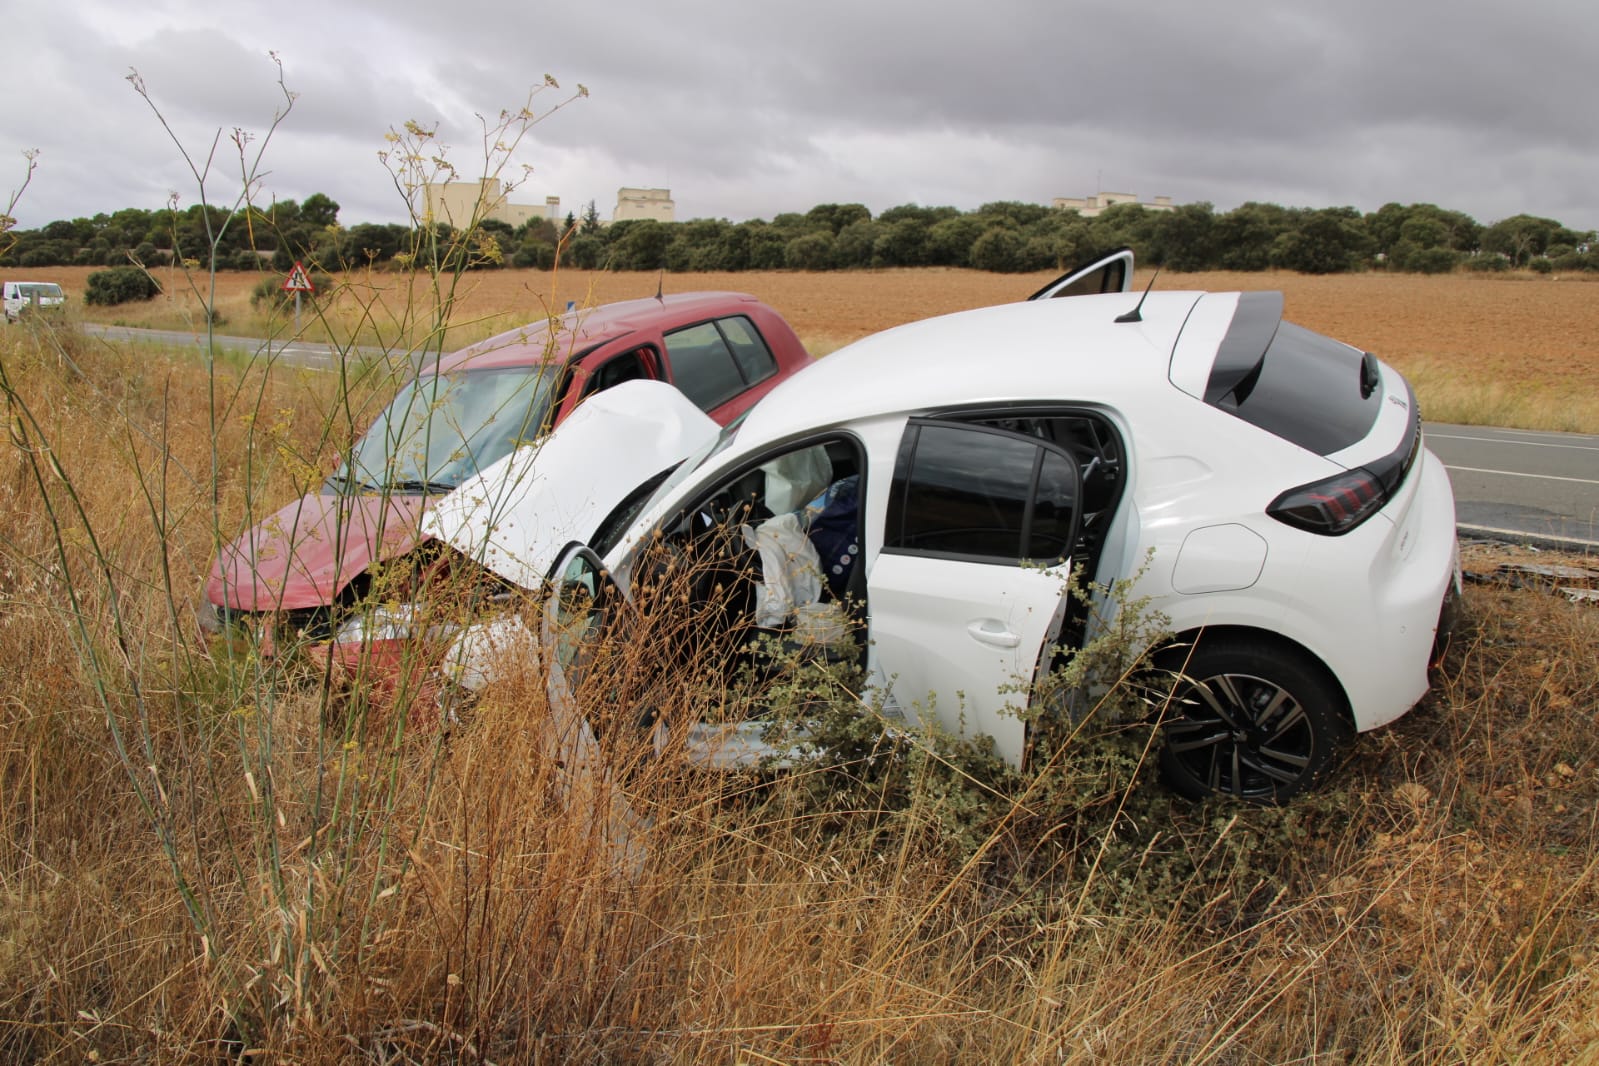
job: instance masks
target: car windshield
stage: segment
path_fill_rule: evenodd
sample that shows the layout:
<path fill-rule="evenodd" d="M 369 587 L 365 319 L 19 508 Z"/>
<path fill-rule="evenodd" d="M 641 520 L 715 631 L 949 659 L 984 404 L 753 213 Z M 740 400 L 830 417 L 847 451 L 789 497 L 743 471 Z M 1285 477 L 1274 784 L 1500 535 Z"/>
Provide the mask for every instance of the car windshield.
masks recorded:
<path fill-rule="evenodd" d="M 387 490 L 405 493 L 440 493 L 452 490 L 461 482 L 511 452 L 516 445 L 539 434 L 550 406 L 558 369 L 542 364 L 537 366 L 424 375 L 404 387 L 357 443 L 349 460 L 330 480 L 330 487 L 351 491 Z"/>
<path fill-rule="evenodd" d="M 36 296 L 42 299 L 62 297 L 63 293 L 59 285 L 52 283 L 19 283 L 18 288 L 18 294 L 26 300 Z"/>

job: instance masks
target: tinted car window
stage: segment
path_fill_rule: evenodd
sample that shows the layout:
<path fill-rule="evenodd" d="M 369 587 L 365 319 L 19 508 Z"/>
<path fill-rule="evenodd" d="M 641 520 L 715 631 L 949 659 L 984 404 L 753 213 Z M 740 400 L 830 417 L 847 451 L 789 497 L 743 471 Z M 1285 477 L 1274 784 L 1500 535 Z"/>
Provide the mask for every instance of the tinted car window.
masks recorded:
<path fill-rule="evenodd" d="M 1033 492 L 1033 511 L 1029 528 L 1029 538 L 1024 550 L 1024 557 L 1051 562 L 1062 558 L 1070 551 L 1077 498 L 1078 472 L 1074 464 L 1062 455 L 1051 451 L 1043 451 L 1036 486 Z"/>
<path fill-rule="evenodd" d="M 764 340 L 749 319 L 739 316 L 720 320 L 721 329 L 732 350 L 747 385 L 754 384 L 776 372 L 776 361 Z"/>
<path fill-rule="evenodd" d="M 1281 322 L 1259 359 L 1224 390 L 1207 388 L 1207 401 L 1260 428 L 1317 453 L 1327 456 L 1365 439 L 1377 419 L 1383 397 L 1381 388 L 1362 396 L 1361 352 L 1289 322 Z M 1241 313 L 1229 335 L 1248 323 L 1240 323 Z M 1221 372 L 1220 359 L 1213 378 Z"/>
<path fill-rule="evenodd" d="M 942 424 L 912 424 L 897 466 L 885 537 L 885 548 L 1013 563 L 1025 559 L 1055 562 L 1070 550 L 1078 489 L 1077 466 L 1061 452 L 1029 437 L 993 429 Z"/>
<path fill-rule="evenodd" d="M 735 316 L 723 320 L 704 323 L 667 334 L 665 338 L 673 383 L 699 407 L 707 411 L 726 402 L 748 387 L 776 372 L 776 363 L 764 341 L 747 318 Z"/>

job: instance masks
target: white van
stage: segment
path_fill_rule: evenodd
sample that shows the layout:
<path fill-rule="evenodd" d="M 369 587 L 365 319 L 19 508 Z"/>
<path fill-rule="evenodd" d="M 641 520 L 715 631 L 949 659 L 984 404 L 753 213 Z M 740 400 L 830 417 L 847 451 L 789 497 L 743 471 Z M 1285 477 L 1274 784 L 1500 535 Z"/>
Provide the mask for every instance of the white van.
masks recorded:
<path fill-rule="evenodd" d="M 60 285 L 47 282 L 15 281 L 0 282 L 0 292 L 3 296 L 4 317 L 8 323 L 17 321 L 24 311 L 36 308 L 58 308 L 63 305 L 66 297 Z"/>

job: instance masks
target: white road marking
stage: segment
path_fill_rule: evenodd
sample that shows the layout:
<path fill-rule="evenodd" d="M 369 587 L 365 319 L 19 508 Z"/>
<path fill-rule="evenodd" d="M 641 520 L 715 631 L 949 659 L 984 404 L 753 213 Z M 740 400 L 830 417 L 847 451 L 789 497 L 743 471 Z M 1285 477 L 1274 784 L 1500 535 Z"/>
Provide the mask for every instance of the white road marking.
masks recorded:
<path fill-rule="evenodd" d="M 1526 478 L 1574 483 L 1588 485 L 1599 485 L 1599 479 L 1588 479 L 1510 471 L 1445 465 L 1446 470 Z"/>
<path fill-rule="evenodd" d="M 1599 451 L 1599 445 L 1583 445 L 1556 443 L 1528 440 L 1519 440 L 1501 437 L 1487 437 L 1433 433 L 1426 433 L 1427 440 L 1447 440 L 1470 441 L 1497 444 L 1505 444 L 1586 451 Z"/>
<path fill-rule="evenodd" d="M 1513 529 L 1464 523 L 1459 523 L 1457 528 L 1464 533 L 1494 536 L 1500 536 L 1513 540 L 1519 538 L 1530 538 L 1557 541 L 1595 547 L 1599 547 L 1599 540 L 1585 539 L 1564 533 L 1558 534 L 1547 534 L 1525 529 Z"/>

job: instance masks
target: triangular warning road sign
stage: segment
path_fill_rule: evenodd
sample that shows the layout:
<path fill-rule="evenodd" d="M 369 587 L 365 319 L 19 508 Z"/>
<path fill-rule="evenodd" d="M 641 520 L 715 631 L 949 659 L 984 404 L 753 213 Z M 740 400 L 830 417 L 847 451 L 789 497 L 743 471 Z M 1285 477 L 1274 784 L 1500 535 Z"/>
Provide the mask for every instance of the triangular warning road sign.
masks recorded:
<path fill-rule="evenodd" d="M 282 286 L 282 290 L 286 292 L 315 292 L 315 287 L 301 261 L 296 261 Z"/>

